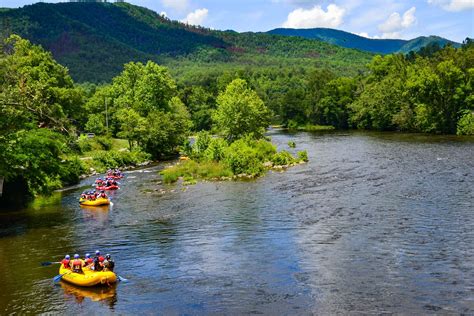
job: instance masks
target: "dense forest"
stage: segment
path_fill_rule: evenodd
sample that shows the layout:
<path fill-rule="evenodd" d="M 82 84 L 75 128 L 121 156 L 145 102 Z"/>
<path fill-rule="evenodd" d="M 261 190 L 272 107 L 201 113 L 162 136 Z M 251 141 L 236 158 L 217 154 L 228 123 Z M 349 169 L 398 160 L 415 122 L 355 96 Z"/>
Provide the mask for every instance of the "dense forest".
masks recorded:
<path fill-rule="evenodd" d="M 149 60 L 168 66 L 175 73 L 193 72 L 196 67 L 207 68 L 239 68 L 243 67 L 260 68 L 271 66 L 283 68 L 289 66 L 304 68 L 308 66 L 330 68 L 339 74 L 345 73 L 352 75 L 364 70 L 366 64 L 372 57 L 371 53 L 348 49 L 319 41 L 260 33 L 239 33 L 231 31 L 217 31 L 173 21 L 148 9 L 126 3 L 60 3 L 56 4 L 39 3 L 1 12 L 0 19 L 3 35 L 17 34 L 51 51 L 57 61 L 68 68 L 73 79 L 78 82 L 108 82 L 122 71 L 123 64 L 132 61 L 145 63 Z"/>

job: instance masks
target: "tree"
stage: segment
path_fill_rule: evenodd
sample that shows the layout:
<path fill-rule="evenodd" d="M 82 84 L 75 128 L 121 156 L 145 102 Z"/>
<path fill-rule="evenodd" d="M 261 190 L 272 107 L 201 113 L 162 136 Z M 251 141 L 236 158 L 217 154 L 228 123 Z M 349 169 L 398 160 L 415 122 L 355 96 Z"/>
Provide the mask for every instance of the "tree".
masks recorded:
<path fill-rule="evenodd" d="M 217 109 L 213 116 L 213 119 L 219 132 L 223 134 L 225 138 L 231 141 L 242 138 L 246 135 L 252 134 L 255 138 L 262 138 L 266 128 L 269 124 L 270 113 L 262 101 L 255 92 L 248 87 L 246 81 L 241 79 L 235 79 L 229 84 L 224 92 L 220 93 L 217 99 Z"/>
<path fill-rule="evenodd" d="M 135 142 L 139 142 L 145 130 L 146 120 L 142 117 L 134 110 L 130 108 L 123 108 L 118 111 L 115 115 L 117 121 L 119 122 L 120 130 L 117 134 L 117 136 L 127 139 L 129 143 L 129 148 L 131 151 Z"/>
<path fill-rule="evenodd" d="M 77 179 L 81 169 L 76 160 L 68 160 L 66 154 L 70 154 L 67 144 L 67 133 L 73 134 L 74 127 L 72 123 L 77 118 L 76 113 L 81 113 L 83 99 L 82 90 L 75 88 L 66 68 L 57 63 L 52 57 L 50 53 L 18 36 L 12 35 L 1 45 L 0 58 L 0 176 L 5 177 L 5 191 L 10 189 L 12 184 L 22 194 L 48 193 L 70 180 Z M 14 185 L 20 183 L 20 188 Z"/>
<path fill-rule="evenodd" d="M 168 108 L 171 110 L 167 112 L 160 110 L 154 110 L 150 112 L 146 120 L 145 132 L 141 135 L 140 139 L 146 152 L 150 153 L 155 158 L 165 158 L 174 154 L 177 152 L 178 146 L 182 145 L 186 139 L 191 123 L 189 114 L 186 109 L 186 108 L 179 98 L 174 97 L 169 101 Z"/>

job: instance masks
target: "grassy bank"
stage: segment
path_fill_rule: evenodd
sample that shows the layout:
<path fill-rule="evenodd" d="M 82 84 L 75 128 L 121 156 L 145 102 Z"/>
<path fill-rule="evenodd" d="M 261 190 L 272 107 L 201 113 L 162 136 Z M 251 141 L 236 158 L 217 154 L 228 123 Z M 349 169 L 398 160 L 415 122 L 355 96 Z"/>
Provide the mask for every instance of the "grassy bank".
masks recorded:
<path fill-rule="evenodd" d="M 181 177 L 185 184 L 192 184 L 199 180 L 224 180 L 254 178 L 264 175 L 269 169 L 282 170 L 291 166 L 308 161 L 307 151 L 300 151 L 296 157 L 287 151 L 283 151 L 277 152 L 276 147 L 269 141 L 262 139 L 257 140 L 249 138 L 239 139 L 231 144 L 220 138 L 213 138 L 207 133 L 203 132 L 198 135 L 193 145 L 187 145 L 184 153 L 191 159 L 182 161 L 160 172 L 164 183 L 172 183 L 178 181 Z"/>
<path fill-rule="evenodd" d="M 128 148 L 128 140 L 103 137 L 97 137 L 89 138 L 81 136 L 77 142 L 78 148 L 80 152 L 80 161 L 84 169 L 84 173 L 89 174 L 93 174 L 94 172 L 101 173 L 105 172 L 108 168 L 121 168 L 138 165 L 146 162 L 150 160 L 150 155 L 138 149 L 135 149 L 131 151 Z"/>

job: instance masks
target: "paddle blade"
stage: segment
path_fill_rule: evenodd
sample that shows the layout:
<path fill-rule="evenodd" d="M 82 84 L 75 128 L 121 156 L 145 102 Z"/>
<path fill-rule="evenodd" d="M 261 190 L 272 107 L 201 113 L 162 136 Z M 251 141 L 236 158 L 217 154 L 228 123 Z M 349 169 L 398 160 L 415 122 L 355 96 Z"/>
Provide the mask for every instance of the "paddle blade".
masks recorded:
<path fill-rule="evenodd" d="M 61 274 L 56 276 L 53 278 L 54 283 L 55 282 L 56 282 L 60 281 L 62 277 L 64 274 Z"/>
<path fill-rule="evenodd" d="M 128 279 L 122 277 L 118 275 L 117 276 L 118 280 L 121 282 L 128 282 Z"/>

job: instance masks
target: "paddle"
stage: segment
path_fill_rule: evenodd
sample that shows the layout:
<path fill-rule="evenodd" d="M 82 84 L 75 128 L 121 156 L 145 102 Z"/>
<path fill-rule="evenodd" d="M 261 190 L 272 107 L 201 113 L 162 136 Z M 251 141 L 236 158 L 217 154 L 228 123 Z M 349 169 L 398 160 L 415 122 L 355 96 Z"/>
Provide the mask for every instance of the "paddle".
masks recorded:
<path fill-rule="evenodd" d="M 56 282 L 60 281 L 62 277 L 66 274 L 68 274 L 71 272 L 65 272 L 67 273 L 60 274 L 54 277 L 53 280 L 55 282 Z"/>
<path fill-rule="evenodd" d="M 117 276 L 118 280 L 122 282 L 128 282 L 128 279 L 122 277 L 118 275 Z"/>
<path fill-rule="evenodd" d="M 41 262 L 41 266 L 48 266 L 54 264 L 59 264 L 62 262 Z"/>

